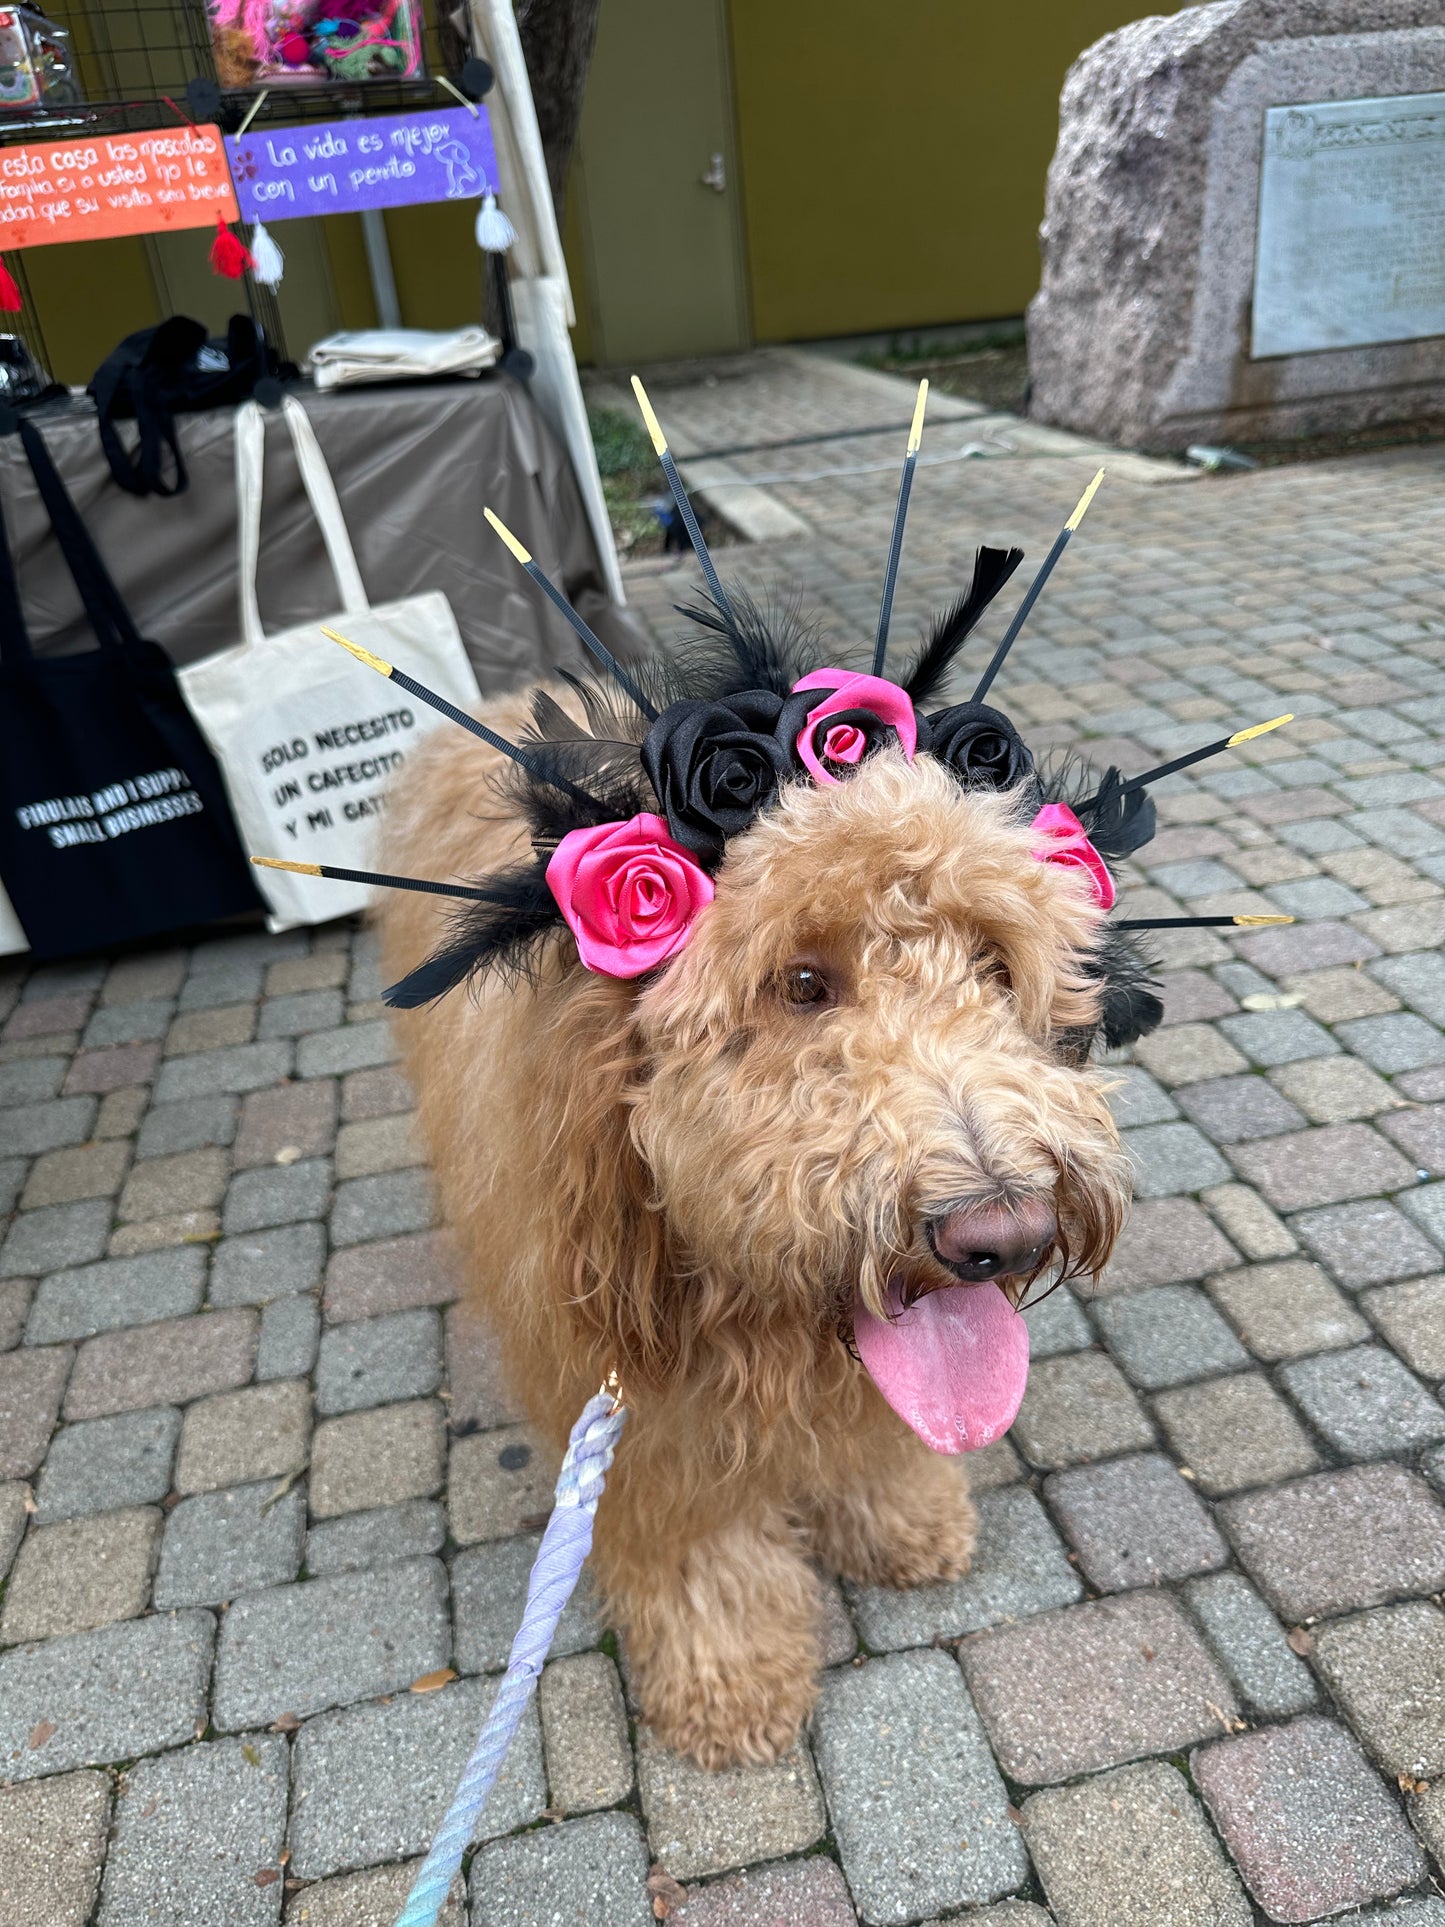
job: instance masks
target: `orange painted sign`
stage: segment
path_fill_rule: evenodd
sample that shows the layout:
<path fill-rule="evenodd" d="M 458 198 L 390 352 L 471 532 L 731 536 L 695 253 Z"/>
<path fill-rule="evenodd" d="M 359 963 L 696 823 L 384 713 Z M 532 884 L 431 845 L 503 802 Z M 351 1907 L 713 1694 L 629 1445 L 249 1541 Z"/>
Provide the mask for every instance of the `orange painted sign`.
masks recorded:
<path fill-rule="evenodd" d="M 240 218 L 218 126 L 180 126 L 114 135 L 86 133 L 69 140 L 0 148 L 0 251 L 43 244 L 96 239 L 214 224 L 218 213 L 229 222 Z"/>

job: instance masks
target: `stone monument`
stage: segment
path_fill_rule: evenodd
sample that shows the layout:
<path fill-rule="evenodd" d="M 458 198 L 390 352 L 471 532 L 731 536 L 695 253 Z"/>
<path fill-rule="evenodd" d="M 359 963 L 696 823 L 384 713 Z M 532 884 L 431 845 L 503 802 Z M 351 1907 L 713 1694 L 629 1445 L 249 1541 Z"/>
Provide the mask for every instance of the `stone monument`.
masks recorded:
<path fill-rule="evenodd" d="M 1283 439 L 1445 414 L 1445 0 L 1217 0 L 1125 26 L 1084 52 L 1065 80 L 1058 147 L 1048 175 L 1041 287 L 1027 315 L 1033 413 L 1038 419 L 1129 445 L 1168 450 L 1194 442 Z"/>

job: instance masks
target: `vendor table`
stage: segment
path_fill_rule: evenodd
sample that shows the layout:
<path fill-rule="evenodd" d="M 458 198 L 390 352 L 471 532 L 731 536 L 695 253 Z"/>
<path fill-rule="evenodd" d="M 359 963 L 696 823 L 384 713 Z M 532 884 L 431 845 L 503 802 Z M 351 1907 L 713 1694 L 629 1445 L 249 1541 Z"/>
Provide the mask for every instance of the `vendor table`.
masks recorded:
<path fill-rule="evenodd" d="M 567 457 L 519 383 L 497 374 L 477 380 L 371 386 L 323 393 L 298 389 L 332 472 L 368 593 L 375 603 L 438 589 L 449 599 L 483 693 L 496 692 L 582 660 L 575 635 L 485 524 L 482 508 L 492 506 L 619 656 L 639 654 L 642 633 L 606 595 L 599 558 Z M 86 400 L 34 412 L 56 463 L 139 627 L 182 666 L 239 640 L 233 409 L 177 417 L 190 486 L 177 497 L 133 496 L 116 485 L 103 458 L 93 406 Z M 268 415 L 259 579 L 260 610 L 269 631 L 335 612 L 339 600 L 280 415 Z M 0 495 L 32 635 L 42 655 L 93 646 L 16 436 L 0 436 Z"/>

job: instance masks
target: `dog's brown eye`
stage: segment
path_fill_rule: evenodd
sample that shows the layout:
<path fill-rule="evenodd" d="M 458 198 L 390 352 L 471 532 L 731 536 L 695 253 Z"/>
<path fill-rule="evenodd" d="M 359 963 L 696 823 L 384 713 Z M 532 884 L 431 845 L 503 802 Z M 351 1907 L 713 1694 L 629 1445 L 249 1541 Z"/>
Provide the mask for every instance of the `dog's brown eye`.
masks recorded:
<path fill-rule="evenodd" d="M 785 1001 L 799 1007 L 822 1005 L 831 1001 L 831 988 L 825 974 L 813 966 L 793 965 L 784 972 L 781 986 Z"/>

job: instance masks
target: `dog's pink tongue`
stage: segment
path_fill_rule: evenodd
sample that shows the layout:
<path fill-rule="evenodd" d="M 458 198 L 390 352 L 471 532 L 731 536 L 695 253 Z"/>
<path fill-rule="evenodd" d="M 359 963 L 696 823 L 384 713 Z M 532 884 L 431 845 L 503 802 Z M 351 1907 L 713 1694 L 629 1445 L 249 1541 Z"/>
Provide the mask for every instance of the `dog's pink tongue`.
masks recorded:
<path fill-rule="evenodd" d="M 1028 1372 L 1029 1344 L 1026 1322 L 995 1283 L 956 1286 L 929 1293 L 902 1310 L 895 1285 L 889 1288 L 890 1319 L 879 1319 L 859 1300 L 855 1308 L 855 1337 L 861 1359 L 890 1407 L 936 1452 L 955 1454 L 989 1445 L 1011 1426 L 1024 1393 Z"/>

